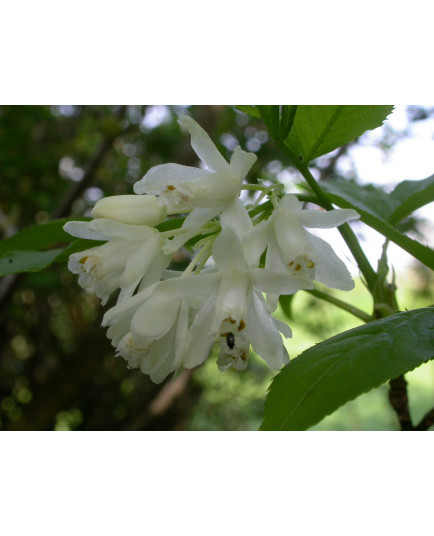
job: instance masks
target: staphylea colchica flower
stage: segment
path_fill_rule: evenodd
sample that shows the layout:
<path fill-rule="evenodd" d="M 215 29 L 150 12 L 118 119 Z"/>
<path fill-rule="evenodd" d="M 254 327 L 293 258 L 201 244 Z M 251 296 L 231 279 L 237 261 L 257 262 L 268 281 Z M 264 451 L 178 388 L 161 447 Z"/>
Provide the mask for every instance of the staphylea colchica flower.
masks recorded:
<path fill-rule="evenodd" d="M 202 128 L 190 117 L 182 116 L 178 123 L 190 132 L 192 146 L 200 160 L 200 167 L 164 164 L 153 167 L 134 186 L 134 195 L 113 196 L 100 200 L 92 210 L 93 222 L 68 222 L 64 229 L 75 237 L 102 241 L 106 243 L 71 255 L 68 266 L 72 272 L 78 274 L 80 286 L 102 298 L 103 305 L 118 288 L 118 300 L 105 314 L 103 324 L 118 356 L 124 357 L 130 367 L 139 368 L 155 382 L 160 382 L 173 372 L 198 366 L 206 360 L 215 345 L 219 347 L 217 363 L 221 371 L 231 368 L 242 370 L 247 367 L 251 348 L 275 371 L 288 362 L 289 357 L 282 337 L 291 338 L 291 328 L 270 313 L 276 309 L 278 297 L 314 287 L 315 280 L 334 288 L 350 291 L 354 284 L 347 269 L 328 243 L 309 232 L 309 228 L 332 228 L 359 216 L 354 210 L 335 210 L 331 211 L 305 210 L 295 195 L 282 195 L 282 187 L 267 186 L 254 204 L 256 214 L 261 211 L 261 199 L 269 194 L 274 210 L 264 210 L 261 217 L 253 220 L 240 197 L 241 189 L 251 187 L 243 183 L 257 156 L 236 146 L 228 162 Z M 183 272 L 170 265 L 174 254 L 190 240 L 191 261 Z M 181 227 L 160 227 L 164 219 L 178 213 L 184 218 Z"/>

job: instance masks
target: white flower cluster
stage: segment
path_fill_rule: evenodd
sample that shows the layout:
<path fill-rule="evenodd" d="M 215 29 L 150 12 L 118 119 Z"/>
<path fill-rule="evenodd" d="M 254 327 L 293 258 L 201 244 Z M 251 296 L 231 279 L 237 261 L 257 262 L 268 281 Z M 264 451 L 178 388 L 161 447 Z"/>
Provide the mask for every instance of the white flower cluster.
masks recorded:
<path fill-rule="evenodd" d="M 193 148 L 204 165 L 200 168 L 171 164 L 156 165 L 133 187 L 136 194 L 104 198 L 94 206 L 91 222 L 68 222 L 63 228 L 74 237 L 107 241 L 103 245 L 70 255 L 68 268 L 78 275 L 80 285 L 100 297 L 104 305 L 115 289 L 121 289 L 116 305 L 106 312 L 102 322 L 113 345 L 132 367 L 138 367 L 155 382 L 162 382 L 172 371 L 199 366 L 207 357 L 216 341 L 221 346 L 217 364 L 220 369 L 246 369 L 250 347 L 267 362 L 273 371 L 290 361 L 281 336 L 291 337 L 291 328 L 271 315 L 280 294 L 292 294 L 301 289 L 312 289 L 314 279 L 334 288 L 349 290 L 355 285 L 346 267 L 326 242 L 308 232 L 305 228 L 330 228 L 359 217 L 354 210 L 316 211 L 304 210 L 296 196 L 272 197 L 275 207 L 268 219 L 252 219 L 239 198 L 244 179 L 256 160 L 256 156 L 236 147 L 228 164 L 204 130 L 190 117 L 182 116 L 178 122 L 190 132 Z M 167 270 L 174 253 L 195 236 L 195 255 L 184 272 Z M 162 232 L 155 228 L 167 215 L 189 213 L 180 228 Z M 262 255 L 266 250 L 265 267 L 259 267 Z"/>

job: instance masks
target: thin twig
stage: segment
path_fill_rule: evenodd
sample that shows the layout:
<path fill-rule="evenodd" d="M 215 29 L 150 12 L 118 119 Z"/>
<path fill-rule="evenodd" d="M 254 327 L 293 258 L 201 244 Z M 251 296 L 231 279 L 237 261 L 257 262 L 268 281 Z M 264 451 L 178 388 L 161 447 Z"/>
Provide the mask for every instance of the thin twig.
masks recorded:
<path fill-rule="evenodd" d="M 108 152 L 117 136 L 124 131 L 120 131 L 106 136 L 98 148 L 85 165 L 83 178 L 71 187 L 52 214 L 52 219 L 56 219 L 66 217 L 69 213 L 74 202 L 85 190 L 93 179 L 94 175 L 106 153 Z M 120 120 L 125 114 L 126 106 L 121 106 L 116 114 L 117 119 Z"/>
<path fill-rule="evenodd" d="M 312 290 L 307 290 L 305 291 L 318 298 L 333 304 L 355 316 L 361 320 L 366 323 L 372 321 L 372 317 L 368 314 L 356 307 L 330 295 L 321 291 L 316 289 Z"/>
<path fill-rule="evenodd" d="M 51 216 L 52 219 L 62 218 L 68 215 L 75 200 L 82 194 L 94 177 L 95 173 L 104 157 L 111 147 L 115 138 L 124 130 L 113 134 L 107 135 L 98 148 L 88 161 L 84 168 L 84 174 L 82 179 L 71 187 L 70 189 L 53 212 Z M 0 283 L 0 308 L 4 307 L 5 302 L 9 299 L 20 281 L 25 274 L 11 274 L 4 277 Z M 119 120 L 125 115 L 126 106 L 121 106 L 116 115 Z"/>
<path fill-rule="evenodd" d="M 389 386 L 390 384 L 389 398 L 391 405 L 396 413 L 399 421 L 401 430 L 406 431 L 413 431 L 415 428 L 412 423 L 409 411 L 409 407 L 407 389 L 407 382 L 403 374 L 400 376 L 389 381 Z"/>

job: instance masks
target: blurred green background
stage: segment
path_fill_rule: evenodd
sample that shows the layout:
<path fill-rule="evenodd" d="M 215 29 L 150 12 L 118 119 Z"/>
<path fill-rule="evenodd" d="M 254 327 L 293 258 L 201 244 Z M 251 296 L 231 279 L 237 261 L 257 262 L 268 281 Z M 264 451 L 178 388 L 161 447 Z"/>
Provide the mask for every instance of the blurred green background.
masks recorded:
<path fill-rule="evenodd" d="M 127 369 L 125 360 L 116 356 L 100 325 L 104 309 L 97 298 L 84 292 L 64 265 L 58 264 L 39 273 L 0 278 L 0 428 L 6 430 L 257 430 L 260 425 L 265 397 L 272 375 L 260 358 L 252 356 L 247 372 L 218 372 L 214 354 L 197 371 L 183 373 L 177 380 L 155 385 L 139 371 Z M 299 180 L 269 139 L 263 124 L 229 106 L 150 106 L 0 106 L 0 239 L 9 236 L 26 226 L 60 217 L 87 216 L 95 202 L 103 196 L 132 193 L 132 185 L 152 166 L 167 162 L 195 165 L 196 159 L 187 136 L 182 133 L 176 121 L 177 115 L 188 111 L 202 125 L 227 157 L 238 143 L 245 149 L 257 153 L 259 159 L 249 177 L 283 181 L 289 189 Z M 290 321 L 294 337 L 286 342 L 291 358 L 316 342 L 360 324 L 355 317 L 300 291 L 291 303 Z M 316 426 L 315 430 L 394 430 L 398 428 L 396 417 L 388 403 L 388 386 L 383 386 L 351 402 Z M 397 275 L 399 305 L 402 310 L 433 304 L 432 274 L 416 263 Z M 430 362 L 408 375 L 411 412 L 416 421 L 434 404 L 434 365 Z M 318 160 L 313 166 L 320 181 L 331 176 L 358 179 L 357 169 L 348 165 L 348 146 Z M 398 140 L 410 136 L 408 127 L 398 131 L 385 127 L 376 143 L 386 155 Z M 372 303 L 361 282 L 357 281 L 356 290 L 348 295 L 334 293 L 370 313 Z M 433 121 L 433 109 L 414 106 L 407 109 L 408 125 Z M 424 221 L 420 218 L 410 218 L 405 225 L 415 233 L 423 233 Z M 289 320 L 280 308 L 276 315 L 283 320 Z"/>

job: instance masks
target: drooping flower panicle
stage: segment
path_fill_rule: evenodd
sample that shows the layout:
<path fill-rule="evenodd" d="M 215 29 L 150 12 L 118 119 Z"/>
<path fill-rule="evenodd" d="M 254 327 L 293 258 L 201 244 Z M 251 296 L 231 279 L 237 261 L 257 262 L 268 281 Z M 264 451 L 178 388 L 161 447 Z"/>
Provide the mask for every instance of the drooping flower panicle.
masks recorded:
<path fill-rule="evenodd" d="M 161 382 L 171 373 L 184 368 L 194 368 L 206 360 L 216 342 L 219 346 L 218 366 L 221 371 L 231 368 L 242 370 L 247 367 L 250 347 L 275 371 L 290 361 L 282 337 L 291 337 L 290 327 L 271 315 L 280 294 L 292 294 L 301 289 L 312 289 L 314 279 L 334 288 L 350 290 L 354 284 L 346 267 L 325 241 L 308 232 L 305 228 L 330 228 L 359 217 L 354 210 L 305 211 L 295 195 L 284 195 L 268 218 L 258 223 L 252 221 L 239 196 L 245 179 L 257 156 L 236 147 L 228 163 L 206 133 L 191 117 L 182 116 L 178 122 L 191 133 L 191 145 L 204 166 L 199 168 L 170 164 L 155 166 L 133 187 L 136 194 L 110 197 L 100 200 L 92 210 L 92 222 L 67 222 L 64 230 L 77 237 L 103 241 L 107 243 L 71 255 L 68 266 L 72 272 L 78 274 L 80 286 L 100 297 L 104 305 L 115 290 L 120 289 L 117 303 L 106 312 L 102 324 L 108 327 L 107 334 L 118 354 L 126 359 L 130 367 L 139 368 L 155 382 Z M 185 272 L 168 270 L 173 256 L 189 239 L 196 237 L 195 254 Z M 163 232 L 155 228 L 168 214 L 186 214 L 181 228 Z M 265 266 L 261 266 L 261 257 L 265 251 Z"/>

